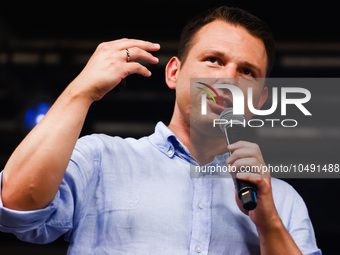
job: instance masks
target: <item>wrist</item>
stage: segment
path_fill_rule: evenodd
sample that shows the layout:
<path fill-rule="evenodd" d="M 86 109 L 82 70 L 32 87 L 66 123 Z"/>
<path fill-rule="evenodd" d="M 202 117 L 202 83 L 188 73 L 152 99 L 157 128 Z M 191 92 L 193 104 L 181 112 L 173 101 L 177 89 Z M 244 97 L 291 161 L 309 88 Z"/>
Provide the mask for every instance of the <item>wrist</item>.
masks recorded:
<path fill-rule="evenodd" d="M 262 255 L 271 254 L 302 254 L 298 247 L 285 227 L 282 222 L 279 216 L 276 217 L 269 221 L 266 225 L 258 226 L 257 227 L 258 232 L 259 236 L 261 253 Z"/>
<path fill-rule="evenodd" d="M 261 226 L 257 226 L 257 230 L 260 238 L 263 237 L 273 236 L 273 234 L 277 234 L 278 233 L 282 230 L 286 231 L 281 219 L 278 215 L 276 215 L 266 222 L 266 224 L 262 224 Z"/>
<path fill-rule="evenodd" d="M 91 105 L 95 100 L 91 95 L 90 93 L 85 90 L 84 91 L 84 86 L 82 86 L 82 82 L 76 78 L 76 79 L 72 81 L 68 87 L 66 88 L 65 93 L 70 102 L 78 102 L 85 106 L 86 107 L 90 107 Z"/>

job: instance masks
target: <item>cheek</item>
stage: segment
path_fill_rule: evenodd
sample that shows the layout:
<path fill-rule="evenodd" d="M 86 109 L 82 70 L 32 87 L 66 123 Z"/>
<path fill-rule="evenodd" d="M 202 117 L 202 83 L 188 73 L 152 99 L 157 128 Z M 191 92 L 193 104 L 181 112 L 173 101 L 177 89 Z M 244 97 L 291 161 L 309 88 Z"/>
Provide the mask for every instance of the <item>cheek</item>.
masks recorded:
<path fill-rule="evenodd" d="M 190 81 L 191 78 L 199 78 L 201 77 L 206 78 L 207 76 L 200 68 L 199 64 L 191 62 L 190 59 L 187 59 L 179 73 L 177 78 L 176 89 L 176 100 L 182 111 L 185 109 L 186 112 L 190 112 L 190 105 L 193 111 L 193 108 L 201 109 L 201 96 L 202 92 L 198 89 L 197 89 L 195 84 L 191 84 Z"/>
<path fill-rule="evenodd" d="M 190 82 L 183 82 L 180 78 L 177 82 L 176 89 L 176 100 L 177 104 L 180 108 L 182 112 L 185 111 L 185 112 L 189 111 L 190 103 Z"/>
<path fill-rule="evenodd" d="M 181 99 L 185 100 L 189 102 L 190 98 L 190 75 L 187 71 L 185 67 L 182 67 L 182 71 L 181 69 L 180 72 L 177 78 L 176 91 L 176 95 L 177 99 Z"/>

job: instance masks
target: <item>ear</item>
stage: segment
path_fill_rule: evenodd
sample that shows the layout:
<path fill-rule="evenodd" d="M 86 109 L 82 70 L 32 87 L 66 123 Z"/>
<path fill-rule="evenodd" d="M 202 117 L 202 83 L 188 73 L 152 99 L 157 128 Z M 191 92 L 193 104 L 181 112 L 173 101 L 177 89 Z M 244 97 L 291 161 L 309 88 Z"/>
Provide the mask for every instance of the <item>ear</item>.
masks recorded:
<path fill-rule="evenodd" d="M 256 108 L 257 109 L 259 110 L 263 105 L 266 101 L 268 97 L 268 88 L 269 87 L 265 86 L 264 87 L 261 94 L 260 99 Z"/>
<path fill-rule="evenodd" d="M 176 89 L 177 80 L 181 64 L 180 59 L 179 61 L 178 57 L 172 57 L 169 61 L 167 65 L 165 70 L 166 74 L 166 82 L 169 88 L 172 89 Z"/>

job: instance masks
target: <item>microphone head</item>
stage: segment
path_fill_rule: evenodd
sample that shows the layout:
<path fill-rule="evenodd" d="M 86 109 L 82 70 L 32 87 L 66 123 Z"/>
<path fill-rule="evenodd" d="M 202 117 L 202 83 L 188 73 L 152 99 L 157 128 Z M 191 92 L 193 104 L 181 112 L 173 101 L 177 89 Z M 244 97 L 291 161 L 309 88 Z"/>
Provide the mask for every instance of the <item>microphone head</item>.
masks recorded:
<path fill-rule="evenodd" d="M 220 119 L 219 117 L 220 122 L 219 126 L 223 133 L 226 129 L 235 125 L 241 125 L 244 127 L 246 123 L 247 119 L 246 119 L 245 115 L 242 114 L 238 115 L 234 115 L 233 112 L 233 108 L 229 108 L 225 110 L 220 114 Z"/>

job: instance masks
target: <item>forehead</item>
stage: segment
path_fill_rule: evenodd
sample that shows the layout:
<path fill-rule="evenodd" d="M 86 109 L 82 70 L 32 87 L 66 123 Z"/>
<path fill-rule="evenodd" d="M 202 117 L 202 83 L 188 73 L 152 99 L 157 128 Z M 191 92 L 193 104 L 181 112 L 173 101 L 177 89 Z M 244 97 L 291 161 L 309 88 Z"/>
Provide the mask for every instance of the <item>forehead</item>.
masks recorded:
<path fill-rule="evenodd" d="M 189 51 L 199 51 L 212 49 L 220 51 L 229 56 L 238 58 L 241 60 L 253 63 L 257 65 L 265 70 L 267 66 L 267 56 L 265 46 L 262 40 L 252 35 L 244 28 L 238 25 L 234 25 L 221 20 L 216 20 L 203 26 L 195 35 L 192 41 L 191 50 Z"/>

